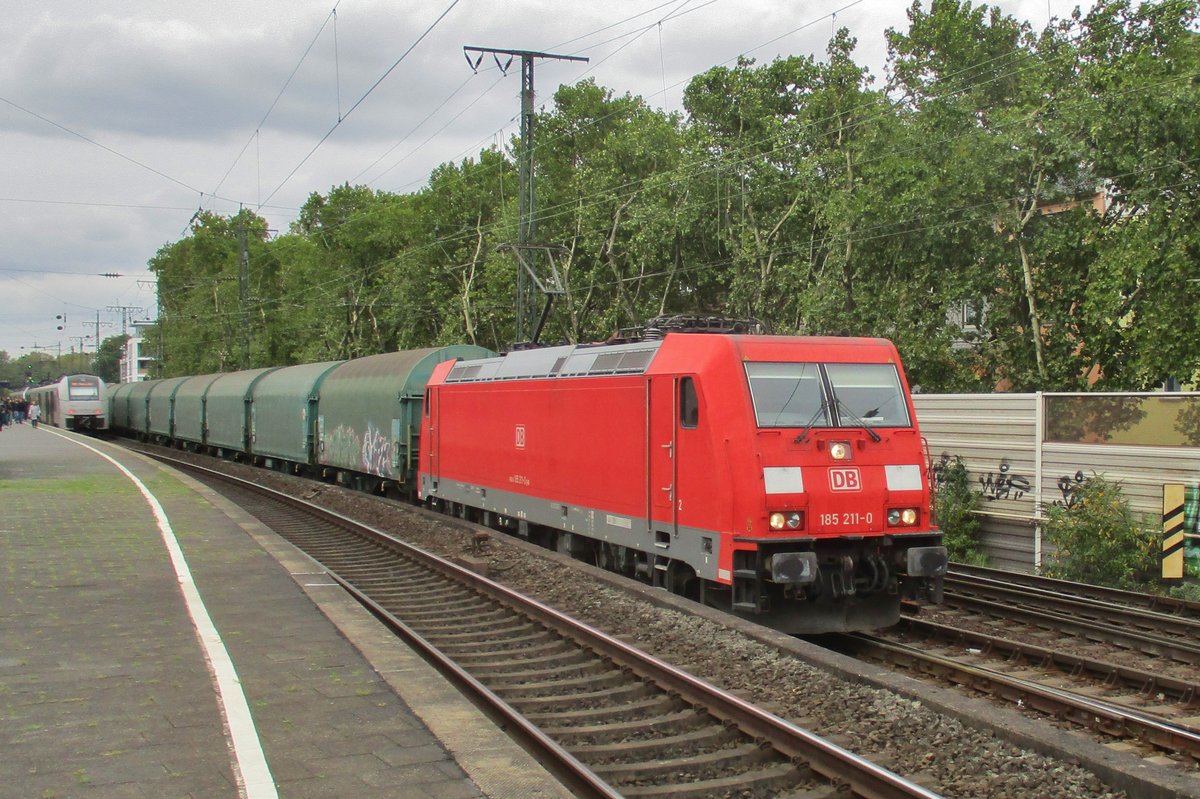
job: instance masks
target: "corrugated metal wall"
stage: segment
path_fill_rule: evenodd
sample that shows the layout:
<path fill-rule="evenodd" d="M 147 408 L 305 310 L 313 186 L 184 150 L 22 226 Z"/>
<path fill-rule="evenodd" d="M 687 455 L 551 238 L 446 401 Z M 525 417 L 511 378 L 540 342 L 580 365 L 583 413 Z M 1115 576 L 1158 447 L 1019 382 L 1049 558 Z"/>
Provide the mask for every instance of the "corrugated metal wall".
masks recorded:
<path fill-rule="evenodd" d="M 983 547 L 992 565 L 999 568 L 1030 570 L 1036 561 L 1035 518 L 1040 498 L 1036 491 L 1038 424 L 1038 403 L 1035 395 L 1023 394 L 959 395 L 922 395 L 914 396 L 918 422 L 936 468 L 941 461 L 961 457 L 977 490 L 983 495 L 984 531 Z"/>
<path fill-rule="evenodd" d="M 1135 446 L 1116 444 L 1047 443 L 1044 439 L 1045 398 L 1052 395 L 1037 394 L 914 395 L 914 402 L 921 431 L 927 441 L 935 467 L 944 458 L 961 457 L 977 490 L 983 497 L 983 548 L 994 567 L 1032 572 L 1041 558 L 1041 539 L 1037 525 L 1044 505 L 1068 503 L 1077 482 L 1095 473 L 1120 484 L 1133 512 L 1149 516 L 1151 525 L 1157 525 L 1162 513 L 1162 486 L 1167 483 L 1200 483 L 1200 446 Z M 1199 395 L 1191 392 L 1176 396 L 1195 398 Z"/>

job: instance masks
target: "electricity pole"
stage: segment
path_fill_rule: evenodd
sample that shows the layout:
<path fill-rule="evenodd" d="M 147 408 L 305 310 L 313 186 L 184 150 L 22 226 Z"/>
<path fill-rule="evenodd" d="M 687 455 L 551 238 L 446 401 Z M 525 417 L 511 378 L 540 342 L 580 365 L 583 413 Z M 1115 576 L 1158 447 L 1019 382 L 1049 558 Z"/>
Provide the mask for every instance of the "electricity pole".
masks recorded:
<path fill-rule="evenodd" d="M 240 322 L 242 337 L 240 367 L 243 371 L 249 368 L 250 350 L 250 328 L 248 316 L 248 262 L 249 258 L 247 242 L 247 234 L 244 224 L 239 223 L 237 234 L 239 246 L 239 273 L 238 277 Z"/>
<path fill-rule="evenodd" d="M 521 57 L 522 87 L 519 168 L 519 207 L 518 240 L 515 246 L 518 261 L 516 311 L 516 340 L 518 344 L 528 342 L 535 343 L 545 316 L 544 311 L 541 324 L 535 321 L 537 310 L 533 296 L 541 281 L 537 277 L 537 255 L 540 248 L 536 246 L 536 198 L 533 147 L 535 114 L 534 109 L 534 60 L 538 58 L 587 62 L 585 57 L 520 50 L 464 46 L 464 53 L 473 71 L 477 69 L 485 53 L 492 53 L 497 67 L 505 73 L 515 57 Z M 508 61 L 501 64 L 500 55 L 509 55 Z M 479 53 L 473 62 L 469 53 Z"/>
<path fill-rule="evenodd" d="M 121 325 L 122 335 L 127 335 L 128 322 L 134 314 L 142 312 L 144 309 L 141 307 L 127 306 L 107 306 L 105 311 L 121 314 Z"/>
<path fill-rule="evenodd" d="M 154 287 L 156 300 L 156 309 L 155 326 L 157 334 L 157 356 L 156 360 L 157 374 L 161 376 L 165 367 L 164 336 L 164 328 L 165 322 L 162 305 L 162 299 L 157 280 L 137 280 L 139 287 Z"/>

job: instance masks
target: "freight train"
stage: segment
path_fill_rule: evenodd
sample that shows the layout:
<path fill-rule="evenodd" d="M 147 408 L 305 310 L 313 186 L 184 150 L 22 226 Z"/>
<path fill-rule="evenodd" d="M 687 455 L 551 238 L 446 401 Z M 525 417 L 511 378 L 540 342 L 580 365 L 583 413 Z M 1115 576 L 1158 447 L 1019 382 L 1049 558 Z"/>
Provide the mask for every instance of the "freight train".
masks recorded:
<path fill-rule="evenodd" d="M 730 335 L 676 331 L 654 338 L 599 345 L 571 345 L 519 350 L 500 356 L 473 346 L 433 348 L 342 361 L 127 384 L 112 391 L 112 425 L 139 437 L 328 479 L 373 492 L 409 497 L 436 509 L 518 536 L 788 633 L 803 634 L 878 628 L 897 622 L 902 597 L 939 600 L 948 556 L 930 516 L 929 460 L 917 427 L 905 376 L 895 347 L 885 339 Z"/>
<path fill-rule="evenodd" d="M 24 395 L 28 401 L 37 403 L 41 409 L 41 422 L 62 428 L 76 431 L 94 433 L 108 429 L 108 409 L 107 388 L 105 382 L 97 376 L 89 374 L 66 375 L 54 383 L 27 389 Z"/>

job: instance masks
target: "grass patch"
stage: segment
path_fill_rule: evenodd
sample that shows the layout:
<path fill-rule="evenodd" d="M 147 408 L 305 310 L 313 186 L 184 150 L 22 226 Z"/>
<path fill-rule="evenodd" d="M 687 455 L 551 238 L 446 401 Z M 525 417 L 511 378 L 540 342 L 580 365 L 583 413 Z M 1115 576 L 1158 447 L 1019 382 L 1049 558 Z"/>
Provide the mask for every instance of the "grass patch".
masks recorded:
<path fill-rule="evenodd" d="M 7 480 L 0 483 L 0 494 L 6 493 L 27 495 L 32 494 L 61 494 L 66 493 L 85 496 L 98 496 L 109 495 L 122 491 L 129 494 L 135 490 L 129 482 L 119 475 L 97 475 L 64 479 L 40 479 Z"/>

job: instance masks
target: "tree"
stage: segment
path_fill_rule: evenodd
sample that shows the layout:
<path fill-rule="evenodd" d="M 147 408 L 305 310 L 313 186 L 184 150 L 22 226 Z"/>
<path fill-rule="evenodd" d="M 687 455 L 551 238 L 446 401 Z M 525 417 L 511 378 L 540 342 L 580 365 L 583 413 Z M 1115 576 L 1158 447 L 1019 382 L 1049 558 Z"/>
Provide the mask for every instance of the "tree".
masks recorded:
<path fill-rule="evenodd" d="M 304 304 L 306 321 L 312 337 L 304 351 L 308 359 L 352 358 L 395 349 L 395 330 L 401 325 L 395 310 L 387 306 L 388 288 L 397 280 L 398 256 L 413 240 L 415 206 L 412 198 L 346 185 L 333 188 L 327 197 L 313 193 L 305 203 L 291 231 L 307 240 L 312 246 L 299 248 L 300 254 L 288 264 L 287 285 L 303 293 L 296 299 Z"/>
<path fill-rule="evenodd" d="M 1079 347 L 1086 334 L 1076 323 L 1086 275 L 1086 259 L 1077 256 L 1091 230 L 1085 213 L 1049 215 L 1051 207 L 1069 207 L 1079 196 L 1094 193 L 1076 128 L 1063 110 L 1072 104 L 1073 50 L 1069 43 L 1047 31 L 1039 40 L 1027 26 L 993 8 L 949 0 L 924 11 L 916 1 L 909 10 L 909 31 L 889 31 L 891 87 L 924 131 L 927 158 L 935 147 L 943 152 L 933 186 L 946 206 L 943 214 L 957 225 L 957 255 L 941 250 L 958 262 L 945 264 L 948 279 L 960 281 L 987 310 L 971 353 L 972 370 L 1017 389 L 1055 389 L 1079 387 L 1087 370 L 1079 367 Z"/>
<path fill-rule="evenodd" d="M 205 211 L 193 220 L 188 237 L 161 248 L 149 262 L 149 268 L 156 273 L 160 307 L 159 322 L 166 362 L 162 366 L 165 376 L 195 374 L 229 370 L 254 363 L 245 346 L 265 305 L 255 298 L 268 278 L 261 269 L 250 272 L 261 277 L 244 291 L 239 284 L 240 253 L 243 239 L 250 249 L 250 262 L 259 265 L 256 257 L 267 237 L 266 221 L 248 211 L 242 211 L 228 219 Z M 252 302 L 259 303 L 257 315 L 250 307 Z M 275 352 L 267 352 L 265 360 L 274 357 Z"/>
<path fill-rule="evenodd" d="M 105 338 L 97 350 L 94 362 L 95 374 L 107 383 L 117 383 L 120 379 L 120 361 L 123 356 L 125 344 L 130 337 L 126 334 L 122 334 Z"/>
<path fill-rule="evenodd" d="M 515 239 L 516 168 L 498 150 L 482 150 L 478 160 L 466 159 L 459 164 L 442 164 L 432 173 L 428 187 L 415 196 L 413 245 L 400 256 L 397 280 L 389 296 L 401 312 L 402 325 L 397 339 L 400 347 L 410 347 L 428 343 L 446 344 L 468 342 L 498 349 L 513 338 L 514 266 L 510 255 L 497 252 L 497 245 Z"/>
<path fill-rule="evenodd" d="M 1084 310 L 1095 334 L 1087 340 L 1084 352 L 1103 365 L 1102 387 L 1133 389 L 1154 388 L 1169 376 L 1193 383 L 1200 381 L 1200 313 L 1200 283 L 1194 279 L 1200 272 L 1200 121 L 1195 111 L 1200 105 L 1200 37 L 1195 28 L 1200 11 L 1195 0 L 1135 4 L 1127 0 L 1105 0 L 1078 21 L 1085 33 L 1080 48 L 1080 81 L 1085 91 L 1086 141 L 1095 172 L 1104 179 L 1109 201 L 1095 238 L 1093 279 L 1089 282 Z"/>
<path fill-rule="evenodd" d="M 695 77 L 684 91 L 685 115 L 666 114 L 589 81 L 557 89 L 552 107 L 539 114 L 536 143 L 537 243 L 563 247 L 555 261 L 564 288 L 542 341 L 594 341 L 663 313 L 716 313 L 757 317 L 776 333 L 848 333 L 889 337 L 898 344 L 912 381 L 927 390 L 1047 390 L 1154 387 L 1168 376 L 1200 381 L 1200 283 L 1194 280 L 1200 255 L 1200 115 L 1199 0 L 1102 0 L 1088 13 L 1037 31 L 996 9 L 964 0 L 915 1 L 905 31 L 889 30 L 888 80 L 882 91 L 853 57 L 856 42 L 843 28 L 831 37 L 824 62 L 803 55 L 713 68 Z M 337 358 L 462 340 L 502 348 L 515 338 L 515 259 L 497 248 L 516 240 L 516 170 L 508 153 L 488 149 L 477 158 L 436 168 L 427 188 L 405 196 L 345 185 L 311 195 L 289 233 L 268 241 L 265 223 L 246 211 L 229 218 L 200 214 L 186 239 L 164 246 L 150 263 L 158 273 L 169 374 Z M 249 285 L 239 285 L 243 232 L 250 258 Z"/>
<path fill-rule="evenodd" d="M 699 166 L 690 190 L 684 238 L 711 241 L 706 277 L 697 280 L 703 295 L 736 313 L 777 323 L 781 331 L 799 329 L 805 324 L 798 309 L 789 301 L 805 288 L 813 264 L 823 257 L 811 246 L 824 237 L 818 227 L 814 198 L 821 193 L 819 171 L 800 116 L 820 73 L 811 57 L 791 57 L 760 66 L 743 57 L 733 69 L 717 67 L 695 78 L 684 91 L 684 105 L 690 114 L 688 135 L 689 157 Z"/>

